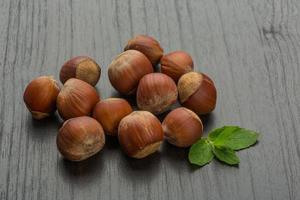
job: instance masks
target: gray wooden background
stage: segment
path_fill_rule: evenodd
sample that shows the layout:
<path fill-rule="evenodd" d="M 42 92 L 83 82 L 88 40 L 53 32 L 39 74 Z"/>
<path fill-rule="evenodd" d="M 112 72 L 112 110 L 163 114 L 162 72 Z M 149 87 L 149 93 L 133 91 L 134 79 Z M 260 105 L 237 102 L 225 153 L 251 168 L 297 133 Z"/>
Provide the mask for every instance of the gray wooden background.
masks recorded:
<path fill-rule="evenodd" d="M 252 199 L 261 200 L 276 199 L 280 200 L 293 199 L 300 199 L 300 79 L 299 59 L 300 55 L 300 0 L 116 0 L 0 0 L 0 199 L 55 200 L 79 199 L 171 199 Z M 63 160 L 56 149 L 55 137 L 62 121 L 56 116 L 40 122 L 33 120 L 24 105 L 22 97 L 25 86 L 32 79 L 41 75 L 54 75 L 57 79 L 59 70 L 64 61 L 75 55 L 89 55 L 102 65 L 101 79 L 97 86 L 103 98 L 117 95 L 108 81 L 107 68 L 113 57 L 121 52 L 127 40 L 136 34 L 141 33 L 152 35 L 160 41 L 166 52 L 180 49 L 188 51 L 194 58 L 196 69 L 207 73 L 214 79 L 218 90 L 218 103 L 215 112 L 204 120 L 206 133 L 213 128 L 228 124 L 238 125 L 261 132 L 263 136 L 257 146 L 238 152 L 242 163 L 237 167 L 230 167 L 215 161 L 202 168 L 192 167 L 187 160 L 187 150 L 175 148 L 165 143 L 160 152 L 144 160 L 132 160 L 123 155 L 116 140 L 109 138 L 105 148 L 101 153 L 91 159 L 81 163 L 72 163 Z"/>

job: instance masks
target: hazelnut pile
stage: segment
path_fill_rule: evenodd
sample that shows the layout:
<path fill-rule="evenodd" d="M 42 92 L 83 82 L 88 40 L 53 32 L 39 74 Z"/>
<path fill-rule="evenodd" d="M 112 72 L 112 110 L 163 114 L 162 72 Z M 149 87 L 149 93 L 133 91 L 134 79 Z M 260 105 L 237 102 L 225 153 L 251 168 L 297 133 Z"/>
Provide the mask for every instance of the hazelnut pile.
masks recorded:
<path fill-rule="evenodd" d="M 84 160 L 96 154 L 105 146 L 105 134 L 117 137 L 123 150 L 128 156 L 139 159 L 147 156 L 157 151 L 165 138 L 169 143 L 178 147 L 189 147 L 202 137 L 203 125 L 199 115 L 207 114 L 213 111 L 216 105 L 217 93 L 214 83 L 206 74 L 193 71 L 194 64 L 190 55 L 183 51 L 176 51 L 163 55 L 163 50 L 158 41 L 151 37 L 143 35 L 139 35 L 128 41 L 124 52 L 115 57 L 108 68 L 108 76 L 112 86 L 123 95 L 135 95 L 139 111 L 134 111 L 131 105 L 124 98 L 110 98 L 102 100 L 94 87 L 100 79 L 101 68 L 92 58 L 85 56 L 75 57 L 64 63 L 60 71 L 60 80 L 63 84 L 62 88 L 52 76 L 41 76 L 31 81 L 26 88 L 24 94 L 24 101 L 33 118 L 38 120 L 48 117 L 57 110 L 64 122 L 57 135 L 57 148 L 64 158 L 73 161 L 79 161 Z M 168 113 L 162 123 L 154 116 L 170 110 L 178 99 L 182 107 L 177 108 Z M 155 72 L 154 67 L 160 63 L 160 72 Z"/>

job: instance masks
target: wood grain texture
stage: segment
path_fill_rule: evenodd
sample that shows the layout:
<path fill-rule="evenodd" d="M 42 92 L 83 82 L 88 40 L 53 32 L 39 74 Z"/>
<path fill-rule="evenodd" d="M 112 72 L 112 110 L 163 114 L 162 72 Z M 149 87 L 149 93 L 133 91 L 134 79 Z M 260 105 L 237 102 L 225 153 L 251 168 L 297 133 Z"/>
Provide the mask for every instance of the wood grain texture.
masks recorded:
<path fill-rule="evenodd" d="M 300 53 L 300 1 L 294 0 L 129 0 L 123 1 L 101 0 L 0 0 L 0 173 L 0 200 L 21 199 L 35 200 L 46 199 L 158 199 L 254 199 L 258 200 L 275 199 L 300 199 L 300 69 L 299 65 Z M 101 79 L 97 86 L 103 98 L 119 95 L 110 85 L 107 75 L 107 67 L 114 56 L 121 52 L 127 40 L 136 34 L 149 34 L 160 41 L 166 52 L 181 49 L 191 53 L 195 63 L 195 68 L 209 74 L 215 81 L 218 91 L 218 103 L 215 112 L 204 120 L 206 133 L 213 128 L 228 124 L 232 124 L 256 130 L 262 133 L 260 141 L 255 147 L 238 152 L 242 163 L 238 168 L 226 166 L 216 161 L 199 169 L 190 166 L 187 160 L 187 150 L 176 148 L 164 143 L 161 152 L 142 160 L 133 160 L 124 156 L 115 140 L 109 138 L 105 148 L 100 154 L 82 163 L 72 163 L 63 160 L 56 149 L 55 138 L 62 121 L 56 116 L 40 122 L 33 121 L 22 100 L 23 91 L 27 83 L 35 77 L 42 75 L 53 75 L 58 79 L 60 66 L 69 58 L 76 55 L 88 55 L 94 58 L 102 67 Z"/>

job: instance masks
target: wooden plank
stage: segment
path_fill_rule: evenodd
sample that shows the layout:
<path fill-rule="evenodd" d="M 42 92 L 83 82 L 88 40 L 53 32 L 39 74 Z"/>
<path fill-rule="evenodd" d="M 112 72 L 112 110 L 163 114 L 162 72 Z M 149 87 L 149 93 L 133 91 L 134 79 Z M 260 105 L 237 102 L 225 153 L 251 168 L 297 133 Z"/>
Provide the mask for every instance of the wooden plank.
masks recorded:
<path fill-rule="evenodd" d="M 157 0 L 153 1 L 139 0 L 114 1 L 108 0 L 65 1 L 27 0 L 0 0 L 0 181 L 0 199 L 162 199 L 299 199 L 300 175 L 300 122 L 300 72 L 299 64 L 300 48 L 300 20 L 299 12 L 300 2 L 295 0 L 280 1 L 256 0 L 215 0 L 211 1 L 197 0 Z M 62 160 L 56 148 L 55 138 L 62 121 L 57 115 L 42 122 L 33 121 L 22 100 L 23 90 L 30 80 L 40 75 L 53 75 L 57 80 L 61 65 L 69 58 L 76 55 L 91 55 L 102 67 L 102 75 L 97 87 L 103 98 L 119 95 L 108 82 L 107 68 L 113 58 L 122 51 L 127 40 L 137 34 L 148 34 L 158 39 L 166 52 L 182 49 L 189 52 L 193 57 L 196 69 L 209 74 L 215 81 L 218 91 L 218 104 L 216 110 L 205 121 L 205 132 L 222 125 L 233 124 L 256 130 L 262 133 L 260 141 L 255 147 L 239 152 L 241 163 L 238 168 L 226 166 L 216 161 L 198 170 L 190 166 L 187 160 L 187 150 L 164 144 L 160 152 L 143 160 L 133 160 L 124 156 L 116 140 L 109 138 L 103 151 L 91 159 L 81 163 L 73 163 Z"/>

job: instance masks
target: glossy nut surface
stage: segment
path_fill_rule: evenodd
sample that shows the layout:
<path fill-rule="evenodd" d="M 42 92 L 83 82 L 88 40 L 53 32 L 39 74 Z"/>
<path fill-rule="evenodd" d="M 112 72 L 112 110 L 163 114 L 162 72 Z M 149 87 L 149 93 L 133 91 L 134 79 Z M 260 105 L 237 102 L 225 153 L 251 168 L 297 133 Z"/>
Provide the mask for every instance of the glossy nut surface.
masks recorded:
<path fill-rule="evenodd" d="M 123 150 L 127 155 L 131 157 L 140 159 L 145 157 L 157 151 L 159 148 L 163 140 L 163 132 L 162 127 L 160 122 L 154 115 L 149 112 L 145 111 L 135 111 L 122 119 L 119 125 L 118 136 L 119 142 Z"/>
<path fill-rule="evenodd" d="M 162 124 L 163 130 L 166 138 L 168 142 L 178 147 L 188 147 L 195 143 L 197 140 L 201 138 L 203 131 L 203 125 L 201 119 L 192 111 L 186 108 L 182 107 L 180 107 L 170 112 L 165 118 Z"/>
<path fill-rule="evenodd" d="M 197 114 L 207 114 L 211 112 L 215 109 L 217 97 L 217 92 L 214 84 L 211 78 L 206 75 L 202 73 L 194 72 L 190 72 L 185 74 L 179 79 L 178 84 L 178 89 L 179 97 L 181 104 L 185 107 L 189 108 Z"/>
<path fill-rule="evenodd" d="M 97 103 L 93 111 L 93 118 L 95 118 L 102 126 L 106 134 L 114 136 L 117 136 L 118 132 L 118 127 L 121 120 L 123 118 L 132 112 L 132 109 L 130 105 L 125 99 L 117 98 L 110 98 L 102 100 L 101 101 Z"/>
<path fill-rule="evenodd" d="M 56 100 L 59 93 L 60 89 L 57 82 L 50 76 L 41 76 L 31 81 L 27 86 L 25 90 L 23 95 L 23 99 L 27 108 L 28 108 L 31 113 L 33 118 L 38 119 L 42 119 L 48 116 L 54 112 L 55 112 L 56 108 Z"/>
<path fill-rule="evenodd" d="M 143 53 L 149 59 L 153 66 L 154 66 L 159 63 L 160 60 L 163 55 L 163 50 L 158 41 L 153 38 L 149 36 L 143 35 L 138 35 L 133 38 L 129 40 L 125 48 L 124 49 L 125 51 L 131 49 L 137 50 Z"/>
<path fill-rule="evenodd" d="M 108 71 L 109 80 L 114 88 L 119 92 L 123 94 L 127 95 L 131 94 L 135 92 L 139 82 L 141 78 L 145 75 L 153 72 L 153 68 L 150 62 L 145 55 L 138 51 L 134 50 L 129 50 L 122 53 L 115 58 L 109 66 Z"/>
<path fill-rule="evenodd" d="M 91 58 L 87 56 L 77 56 L 64 63 L 60 71 L 60 79 L 62 83 L 65 83 L 68 79 L 72 78 L 76 78 L 86 82 L 93 86 L 95 86 L 99 80 L 100 78 L 101 73 L 101 69 L 99 65 Z"/>
<path fill-rule="evenodd" d="M 145 110 L 151 112 L 155 114 L 159 114 L 169 109 L 171 105 L 175 103 L 178 95 L 177 88 L 175 82 L 171 78 L 164 74 L 160 73 L 152 73 L 144 76 L 140 81 L 137 91 L 137 105 L 140 110 Z"/>
<path fill-rule="evenodd" d="M 190 55 L 187 53 L 183 51 L 176 51 L 172 52 L 163 56 L 160 61 L 161 67 L 161 72 L 171 77 L 176 83 L 183 74 L 193 71 L 193 67 L 194 67 L 193 61 Z"/>
<path fill-rule="evenodd" d="M 96 104 L 99 100 L 100 99 L 98 94 L 94 87 L 87 83 L 78 79 L 70 78 L 64 85 L 57 98 L 57 108 L 59 113 L 62 118 L 66 120 L 71 118 L 83 116 L 87 116 L 91 115 L 93 109 Z"/>
<path fill-rule="evenodd" d="M 90 117 L 84 116 L 70 119 L 64 122 L 63 126 L 61 127 L 57 136 L 57 145 L 58 149 L 63 156 L 65 158 L 72 161 L 81 161 L 86 159 L 92 156 L 100 151 L 103 147 L 105 143 L 105 137 L 104 132 L 100 124 L 94 119 Z"/>

